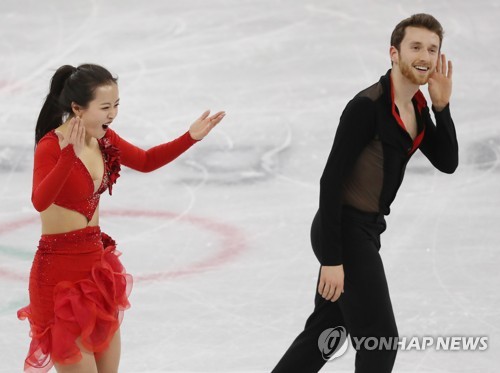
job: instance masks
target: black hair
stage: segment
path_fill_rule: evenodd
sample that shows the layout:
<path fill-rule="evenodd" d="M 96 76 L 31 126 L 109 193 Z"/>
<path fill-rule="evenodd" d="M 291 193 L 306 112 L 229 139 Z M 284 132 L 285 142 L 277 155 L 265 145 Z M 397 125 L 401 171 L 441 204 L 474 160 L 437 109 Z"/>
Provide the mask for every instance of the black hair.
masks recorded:
<path fill-rule="evenodd" d="M 93 64 L 83 64 L 77 67 L 66 65 L 59 67 L 52 77 L 49 92 L 43 105 L 37 120 L 35 132 L 35 145 L 47 133 L 61 125 L 65 116 L 73 114 L 71 105 L 73 102 L 85 109 L 95 97 L 95 90 L 101 86 L 117 83 L 117 78 L 113 76 L 108 70 L 101 66 Z"/>

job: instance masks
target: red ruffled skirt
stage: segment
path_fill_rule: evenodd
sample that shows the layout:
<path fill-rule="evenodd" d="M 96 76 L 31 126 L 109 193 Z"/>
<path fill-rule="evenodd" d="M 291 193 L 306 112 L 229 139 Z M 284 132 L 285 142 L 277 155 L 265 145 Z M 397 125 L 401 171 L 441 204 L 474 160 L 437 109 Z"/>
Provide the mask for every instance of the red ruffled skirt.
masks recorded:
<path fill-rule="evenodd" d="M 25 371 L 41 373 L 48 372 L 55 362 L 59 364 L 73 364 L 81 360 L 81 353 L 75 342 L 78 338 L 84 347 L 98 355 L 107 349 L 112 338 L 118 329 L 123 316 L 123 311 L 130 307 L 128 300 L 132 285 L 132 277 L 125 270 L 118 258 L 120 254 L 116 249 L 115 242 L 98 227 L 85 227 L 87 228 L 60 234 L 42 235 L 31 269 L 29 286 L 30 304 L 18 311 L 18 319 L 29 319 L 31 330 L 30 335 L 32 339 L 25 363 Z"/>

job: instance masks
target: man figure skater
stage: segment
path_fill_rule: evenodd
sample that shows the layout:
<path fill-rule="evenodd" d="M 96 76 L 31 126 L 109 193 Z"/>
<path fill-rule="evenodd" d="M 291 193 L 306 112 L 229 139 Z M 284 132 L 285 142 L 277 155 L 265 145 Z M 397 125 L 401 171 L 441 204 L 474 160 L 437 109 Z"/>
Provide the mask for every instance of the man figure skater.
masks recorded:
<path fill-rule="evenodd" d="M 273 373 L 306 373 L 319 371 L 326 362 L 318 347 L 318 338 L 325 329 L 344 326 L 351 337 L 397 337 L 398 333 L 380 253 L 380 235 L 386 228 L 384 216 L 389 214 L 391 205 L 401 184 L 407 162 L 418 149 L 442 172 L 453 173 L 458 165 L 458 145 L 454 126 L 450 113 L 449 104 L 452 88 L 452 65 L 440 51 L 444 31 L 433 15 L 417 14 L 400 22 L 392 32 L 390 52 L 392 67 L 378 82 L 357 94 L 347 105 L 342 114 L 332 148 L 320 182 L 320 204 L 311 229 L 311 239 L 314 252 L 321 264 L 314 310 L 306 322 L 305 329 L 295 340 L 274 369 Z M 356 351 L 355 373 L 387 373 L 392 371 L 396 355 L 395 349 L 371 350 L 362 346 Z M 436 123 L 432 121 L 426 101 L 418 87 L 427 84 Z"/>

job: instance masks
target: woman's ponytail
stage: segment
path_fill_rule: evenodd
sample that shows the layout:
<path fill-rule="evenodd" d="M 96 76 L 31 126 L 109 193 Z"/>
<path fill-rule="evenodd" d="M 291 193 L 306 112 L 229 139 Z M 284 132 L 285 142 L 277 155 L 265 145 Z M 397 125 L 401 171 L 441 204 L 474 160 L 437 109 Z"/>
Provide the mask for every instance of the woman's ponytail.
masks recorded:
<path fill-rule="evenodd" d="M 42 137 L 50 131 L 58 127 L 62 122 L 63 114 L 68 111 L 68 108 L 64 108 L 59 101 L 59 97 L 60 97 L 68 78 L 77 70 L 75 67 L 68 65 L 64 65 L 59 68 L 52 77 L 51 81 L 49 94 L 48 94 L 38 117 L 35 133 L 35 144 L 37 144 Z"/>

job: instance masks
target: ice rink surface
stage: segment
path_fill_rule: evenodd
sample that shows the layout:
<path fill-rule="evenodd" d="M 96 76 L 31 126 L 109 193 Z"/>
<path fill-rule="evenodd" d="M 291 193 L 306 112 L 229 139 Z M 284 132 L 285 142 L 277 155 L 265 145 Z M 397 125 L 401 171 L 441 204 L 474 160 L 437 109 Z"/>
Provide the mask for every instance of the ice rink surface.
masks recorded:
<path fill-rule="evenodd" d="M 493 0 L 377 1 L 246 0 L 56 1 L 1 0 L 0 6 L 0 206 L 0 372 L 20 372 L 29 343 L 27 322 L 17 321 L 16 310 L 28 303 L 28 275 L 40 232 L 38 217 L 30 202 L 35 122 L 54 70 L 62 64 L 100 63 L 119 76 L 121 107 L 113 128 L 127 140 L 146 148 L 181 135 L 205 109 L 226 110 L 227 116 L 211 135 L 170 165 L 149 175 L 124 169 L 111 198 L 106 194 L 101 200 L 101 228 L 117 240 L 126 269 L 135 276 L 134 287 L 122 327 L 121 372 L 269 372 L 300 331 L 312 309 L 318 265 L 309 245 L 309 227 L 318 205 L 319 181 L 342 109 L 357 92 L 378 80 L 389 69 L 389 35 L 400 20 L 418 12 L 429 12 L 440 20 L 446 31 L 443 50 L 455 65 L 451 108 L 460 143 L 460 165 L 455 175 L 440 174 L 419 152 L 409 164 L 405 180 L 390 214 L 381 250 L 401 336 L 489 336 L 487 351 L 399 351 L 394 372 L 497 372 L 500 361 L 500 231 L 500 131 L 498 122 L 499 92 L 500 4 Z M 353 372 L 353 348 L 347 354 L 324 367 L 323 372 Z"/>

